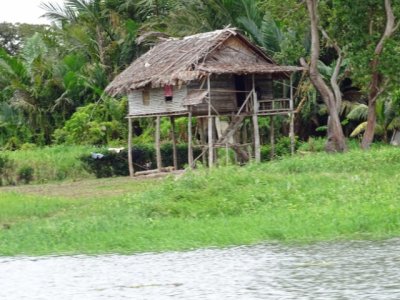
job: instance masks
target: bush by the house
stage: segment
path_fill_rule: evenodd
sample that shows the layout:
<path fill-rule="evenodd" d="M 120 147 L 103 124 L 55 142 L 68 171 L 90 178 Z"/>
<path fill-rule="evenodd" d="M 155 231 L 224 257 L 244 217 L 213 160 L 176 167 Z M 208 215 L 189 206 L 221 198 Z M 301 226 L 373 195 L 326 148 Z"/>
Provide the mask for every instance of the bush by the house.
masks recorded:
<path fill-rule="evenodd" d="M 84 155 L 80 157 L 86 171 L 93 174 L 98 178 L 117 176 L 125 176 L 129 175 L 128 162 L 128 154 L 127 150 L 123 150 L 118 153 L 107 151 L 102 151 L 98 153 L 93 153 L 90 155 Z M 133 166 L 136 171 L 141 171 L 149 169 L 154 169 L 157 167 L 155 149 L 153 145 L 134 145 L 132 149 Z M 172 144 L 166 143 L 161 146 L 162 166 L 173 166 Z M 177 144 L 178 168 L 183 168 L 187 164 L 188 148 L 186 144 Z M 195 157 L 200 154 L 200 150 L 194 150 L 194 155 Z"/>

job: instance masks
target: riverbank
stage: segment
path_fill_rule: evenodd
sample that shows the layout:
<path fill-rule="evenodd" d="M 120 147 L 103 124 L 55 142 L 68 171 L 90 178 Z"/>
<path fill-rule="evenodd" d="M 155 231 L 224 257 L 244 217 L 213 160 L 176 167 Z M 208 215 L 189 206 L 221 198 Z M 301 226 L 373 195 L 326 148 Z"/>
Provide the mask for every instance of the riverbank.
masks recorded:
<path fill-rule="evenodd" d="M 30 254 L 28 255 L 87 253 L 127 253 L 147 251 L 179 250 L 203 247 L 251 244 L 267 241 L 296 242 L 309 242 L 325 240 L 362 239 L 381 239 L 400 236 L 400 187 L 398 183 L 400 178 L 400 152 L 399 148 L 385 147 L 365 152 L 354 150 L 345 154 L 330 155 L 322 153 L 291 157 L 270 163 L 240 167 L 235 166 L 216 168 L 211 171 L 202 169 L 177 177 L 143 180 L 124 178 L 105 179 L 36 186 L 28 186 L 0 189 L 0 255 Z"/>
<path fill-rule="evenodd" d="M 0 168 L 0 180 L 5 177 L 2 183 L 4 185 L 21 184 L 17 179 L 22 176 L 23 179 L 29 179 L 27 181 L 37 184 L 67 180 L 78 180 L 94 178 L 94 175 L 87 172 L 79 158 L 83 155 L 90 156 L 91 152 L 98 152 L 100 149 L 93 146 L 76 146 L 58 145 L 46 147 L 28 149 L 13 151 L 0 151 L 0 160 L 6 158 L 9 162 L 8 170 L 2 170 L 7 176 L 3 176 Z M 27 174 L 27 169 L 29 173 L 29 177 Z"/>

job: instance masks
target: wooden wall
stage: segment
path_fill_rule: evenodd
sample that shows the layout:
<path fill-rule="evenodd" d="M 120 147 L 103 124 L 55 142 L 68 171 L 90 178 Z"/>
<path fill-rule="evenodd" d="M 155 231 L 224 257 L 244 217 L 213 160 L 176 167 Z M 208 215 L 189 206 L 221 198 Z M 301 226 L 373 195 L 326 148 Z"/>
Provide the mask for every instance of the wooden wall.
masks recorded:
<path fill-rule="evenodd" d="M 237 111 L 236 93 L 233 91 L 235 90 L 234 77 L 233 75 L 216 75 L 210 77 L 211 91 L 211 102 L 214 108 L 220 113 L 229 113 Z M 193 114 L 198 115 L 206 115 L 208 112 L 208 104 L 206 103 L 193 107 Z M 200 82 L 193 82 L 188 85 L 188 90 L 200 88 Z M 207 90 L 207 84 L 205 83 L 201 89 Z M 215 111 L 212 111 L 212 114 L 215 114 Z"/>
<path fill-rule="evenodd" d="M 183 99 L 187 94 L 187 90 L 186 86 L 182 86 L 180 89 L 174 85 L 173 90 L 173 97 L 172 101 L 165 101 L 164 92 L 164 88 L 149 89 L 149 98 L 148 105 L 145 105 L 143 101 L 143 90 L 136 90 L 128 95 L 129 107 L 129 116 L 140 116 L 150 114 L 161 114 L 172 113 L 187 112 L 187 108 L 182 105 Z"/>
<path fill-rule="evenodd" d="M 256 75 L 255 78 L 255 84 L 259 99 L 273 99 L 273 82 L 270 74 L 267 74 L 263 75 Z"/>
<path fill-rule="evenodd" d="M 143 101 L 143 90 L 136 90 L 128 95 L 129 107 L 129 116 L 142 116 L 152 114 L 185 113 L 189 110 L 183 104 L 183 100 L 186 96 L 188 91 L 199 89 L 201 85 L 199 81 L 194 81 L 180 88 L 174 86 L 172 101 L 165 101 L 164 92 L 164 88 L 148 89 L 148 96 L 144 98 L 148 101 Z M 236 88 L 234 75 L 214 75 L 210 78 L 211 86 L 211 102 L 214 108 L 221 114 L 229 114 L 238 111 L 238 106 Z M 260 99 L 273 99 L 272 80 L 270 76 L 266 75 L 255 75 L 256 88 L 259 95 Z M 204 103 L 193 107 L 192 111 L 194 115 L 207 115 L 208 111 L 208 104 Z M 247 95 L 250 91 L 252 87 L 252 75 L 243 76 L 245 90 Z M 208 88 L 206 82 L 201 88 L 205 90 Z M 212 110 L 212 114 L 215 115 L 215 111 Z"/>

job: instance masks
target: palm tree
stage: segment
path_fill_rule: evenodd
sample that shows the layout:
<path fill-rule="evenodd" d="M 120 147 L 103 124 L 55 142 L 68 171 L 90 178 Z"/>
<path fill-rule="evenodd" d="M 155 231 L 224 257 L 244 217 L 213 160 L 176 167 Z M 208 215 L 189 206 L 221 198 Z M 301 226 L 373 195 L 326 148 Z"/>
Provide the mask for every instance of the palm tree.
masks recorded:
<path fill-rule="evenodd" d="M 390 93 L 385 97 L 378 99 L 376 107 L 377 124 L 376 129 L 376 133 L 383 136 L 383 141 L 388 142 L 388 132 L 400 128 L 400 90 L 397 89 Z M 351 138 L 357 136 L 363 133 L 367 127 L 368 105 L 360 103 L 354 107 L 346 117 L 350 120 L 361 121 L 351 134 Z"/>
<path fill-rule="evenodd" d="M 64 35 L 62 40 L 67 45 L 69 54 L 71 51 L 82 53 L 86 55 L 90 63 L 94 64 L 99 63 L 103 68 L 109 79 L 110 79 L 131 61 L 138 50 L 136 46 L 135 41 L 139 25 L 130 17 L 135 17 L 137 10 L 132 1 L 110 0 L 66 0 L 64 6 L 48 3 L 43 3 L 42 7 L 47 11 L 45 16 L 57 22 L 62 26 Z"/>
<path fill-rule="evenodd" d="M 54 99 L 58 97 L 60 90 L 59 80 L 53 73 L 56 60 L 49 51 L 40 34 L 36 33 L 31 38 L 27 39 L 19 57 L 15 57 L 8 54 L 0 48 L 0 82 L 8 94 L 3 98 L 11 107 L 19 112 L 26 118 L 26 122 L 38 143 L 46 143 L 50 141 L 51 128 L 53 127 L 55 122 L 54 117 L 50 111 Z"/>

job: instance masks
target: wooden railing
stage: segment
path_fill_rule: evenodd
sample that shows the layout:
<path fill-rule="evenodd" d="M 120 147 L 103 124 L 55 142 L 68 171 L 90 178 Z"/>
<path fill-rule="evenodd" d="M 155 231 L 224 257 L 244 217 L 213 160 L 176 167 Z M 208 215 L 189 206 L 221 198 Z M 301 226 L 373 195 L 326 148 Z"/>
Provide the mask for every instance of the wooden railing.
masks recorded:
<path fill-rule="evenodd" d="M 274 114 L 279 113 L 290 112 L 291 110 L 290 103 L 290 99 L 288 98 L 276 98 L 272 99 L 262 99 L 258 100 L 259 105 L 259 109 L 258 112 L 263 114 L 267 114 L 269 113 Z"/>

